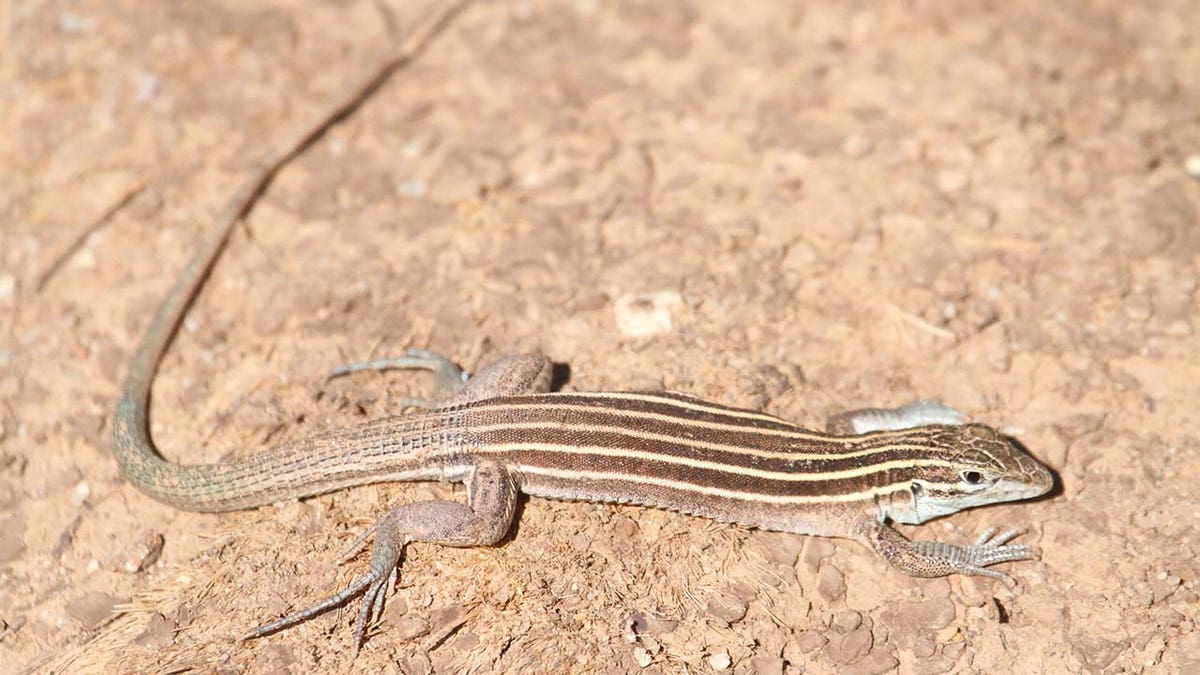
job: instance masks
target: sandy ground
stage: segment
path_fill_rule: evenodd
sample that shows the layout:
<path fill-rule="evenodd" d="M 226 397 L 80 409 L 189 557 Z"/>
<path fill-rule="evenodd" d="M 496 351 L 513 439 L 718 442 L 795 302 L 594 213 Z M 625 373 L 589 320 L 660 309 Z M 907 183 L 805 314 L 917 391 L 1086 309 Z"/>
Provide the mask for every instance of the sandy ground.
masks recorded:
<path fill-rule="evenodd" d="M 155 440 L 169 458 L 212 462 L 312 432 L 398 411 L 403 398 L 429 390 L 426 377 L 377 374 L 325 381 L 335 364 L 427 345 L 472 366 L 505 351 L 543 350 L 572 368 L 568 389 L 672 388 L 814 425 L 841 409 L 936 397 L 1012 434 L 1061 476 L 1061 490 L 1041 501 L 974 510 L 904 532 L 924 538 L 964 543 L 989 524 L 1027 527 L 1044 560 L 1009 565 L 1016 589 L 980 578 L 908 579 L 855 543 L 758 532 L 654 510 L 527 500 L 511 539 L 480 550 L 410 546 L 396 593 L 361 656 L 350 662 L 353 611 L 331 613 L 267 639 L 240 644 L 232 636 L 338 589 L 363 568 L 364 556 L 339 564 L 345 545 L 392 505 L 463 491 L 440 485 L 380 485 L 228 515 L 189 515 L 152 501 L 121 480 L 110 454 L 109 417 L 131 351 L 158 301 L 229 194 L 266 157 L 373 69 L 436 3 L 6 2 L 0 65 L 0 672 L 616 672 L 675 673 L 1200 672 L 1198 574 L 1200 185 L 1184 169 L 1200 148 L 1200 3 L 760 3 L 504 2 L 470 7 L 361 109 L 284 170 L 239 230 L 162 366 L 152 413 Z"/>

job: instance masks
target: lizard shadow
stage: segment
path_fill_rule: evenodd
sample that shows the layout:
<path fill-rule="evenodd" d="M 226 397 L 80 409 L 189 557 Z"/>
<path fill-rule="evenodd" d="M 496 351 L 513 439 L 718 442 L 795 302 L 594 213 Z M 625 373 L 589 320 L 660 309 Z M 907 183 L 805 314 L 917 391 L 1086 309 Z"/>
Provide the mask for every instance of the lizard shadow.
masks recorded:
<path fill-rule="evenodd" d="M 570 364 L 563 362 L 552 362 L 551 367 L 551 376 L 550 391 L 554 392 L 559 391 L 565 386 L 570 379 L 571 375 L 571 368 Z"/>

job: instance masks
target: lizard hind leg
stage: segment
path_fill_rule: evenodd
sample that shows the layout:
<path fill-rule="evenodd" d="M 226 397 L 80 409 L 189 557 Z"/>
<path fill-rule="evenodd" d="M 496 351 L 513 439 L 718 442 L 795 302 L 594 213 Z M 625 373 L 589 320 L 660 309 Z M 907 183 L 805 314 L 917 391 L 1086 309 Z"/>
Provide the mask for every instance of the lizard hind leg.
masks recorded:
<path fill-rule="evenodd" d="M 408 348 L 401 356 L 340 365 L 332 370 L 329 375 L 330 379 L 358 372 L 393 370 L 427 370 L 435 373 L 435 389 L 433 399 L 436 405 L 441 400 L 454 397 L 463 387 L 469 376 L 464 370 L 448 358 L 427 350 L 418 348 Z M 427 407 L 428 403 L 425 399 L 405 399 L 405 406 Z"/>
<path fill-rule="evenodd" d="M 257 638 L 288 628 L 343 604 L 356 595 L 365 594 L 356 622 L 354 644 L 356 654 L 363 643 L 370 623 L 381 614 L 387 588 L 395 584 L 403 548 L 410 542 L 423 542 L 460 547 L 488 545 L 499 541 L 511 527 L 519 488 L 517 476 L 500 463 L 478 459 L 467 478 L 468 504 L 443 500 L 434 500 L 403 505 L 385 514 L 374 527 L 375 535 L 367 572 L 341 591 L 318 603 L 276 621 L 265 624 L 246 634 L 243 639 Z"/>
<path fill-rule="evenodd" d="M 473 377 L 448 358 L 423 349 L 409 348 L 399 357 L 345 364 L 330 371 L 331 378 L 359 372 L 397 369 L 410 370 L 429 370 L 435 373 L 435 388 L 433 396 L 429 400 L 405 399 L 405 406 L 430 407 L 461 404 L 499 396 L 549 392 L 552 376 L 552 362 L 543 354 L 506 355 L 482 368 Z"/>
<path fill-rule="evenodd" d="M 506 355 L 482 368 L 473 376 L 454 394 L 438 402 L 441 406 L 468 403 L 494 397 L 543 393 L 550 390 L 552 375 L 552 362 L 546 355 L 536 353 L 531 354 Z"/>

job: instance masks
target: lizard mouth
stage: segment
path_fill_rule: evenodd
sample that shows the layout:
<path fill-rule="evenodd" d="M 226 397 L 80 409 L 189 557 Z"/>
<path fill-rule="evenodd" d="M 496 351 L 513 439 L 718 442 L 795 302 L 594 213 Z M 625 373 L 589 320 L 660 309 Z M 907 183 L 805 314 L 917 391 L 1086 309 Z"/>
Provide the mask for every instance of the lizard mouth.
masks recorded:
<path fill-rule="evenodd" d="M 993 493 L 997 497 L 996 501 L 1016 501 L 1034 498 L 1044 494 L 1053 487 L 1053 477 L 1049 470 L 1039 465 L 1037 472 L 1025 476 L 1020 480 L 1000 480 L 993 488 Z"/>

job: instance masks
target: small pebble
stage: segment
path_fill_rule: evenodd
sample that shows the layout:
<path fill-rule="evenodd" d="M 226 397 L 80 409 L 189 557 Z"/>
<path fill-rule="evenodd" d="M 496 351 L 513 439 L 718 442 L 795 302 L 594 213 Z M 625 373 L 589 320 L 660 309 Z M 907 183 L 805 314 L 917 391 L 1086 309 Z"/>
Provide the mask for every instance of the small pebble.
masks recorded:
<path fill-rule="evenodd" d="M 844 595 L 846 591 L 846 587 L 843 574 L 835 567 L 828 565 L 821 571 L 817 588 L 818 593 L 827 601 L 832 601 L 836 600 Z"/>
<path fill-rule="evenodd" d="M 731 658 L 727 652 L 719 652 L 708 656 L 708 662 L 711 668 L 715 671 L 722 671 L 727 669 L 731 666 L 732 662 Z"/>
<path fill-rule="evenodd" d="M 673 328 L 672 313 L 682 305 L 682 296 L 676 291 L 661 291 L 655 293 L 623 295 L 614 301 L 615 324 L 622 335 L 633 338 L 650 336 L 670 332 Z"/>
<path fill-rule="evenodd" d="M 0 273 L 0 302 L 7 305 L 12 304 L 16 289 L 16 280 L 15 276 L 6 272 Z"/>
<path fill-rule="evenodd" d="M 1196 154 L 1188 157 L 1185 161 L 1184 167 L 1187 174 L 1194 179 L 1200 180 L 1200 154 Z"/>
<path fill-rule="evenodd" d="M 72 488 L 69 498 L 73 506 L 78 507 L 82 505 L 87 500 L 90 495 L 90 486 L 87 481 L 81 481 Z"/>
<path fill-rule="evenodd" d="M 747 604 L 738 598 L 726 593 L 721 593 L 710 599 L 706 607 L 706 613 L 728 624 L 735 623 L 744 617 L 748 609 Z"/>
<path fill-rule="evenodd" d="M 89 592 L 66 605 L 66 613 L 80 623 L 85 630 L 91 630 L 100 626 L 112 616 L 114 607 L 119 603 L 127 601 L 108 594 L 97 592 Z"/>
<path fill-rule="evenodd" d="M 397 187 L 398 194 L 403 197 L 416 198 L 421 198 L 427 193 L 427 185 L 424 180 L 417 178 L 411 178 L 401 182 Z"/>
<path fill-rule="evenodd" d="M 751 666 L 752 672 L 756 675 L 783 675 L 785 663 L 784 659 L 779 657 L 764 657 L 760 656 L 751 658 Z"/>

